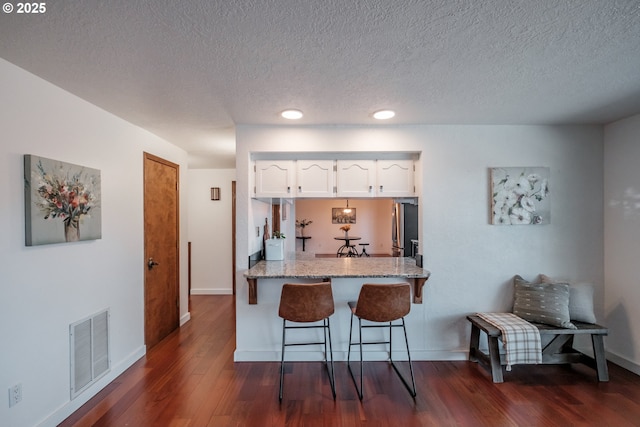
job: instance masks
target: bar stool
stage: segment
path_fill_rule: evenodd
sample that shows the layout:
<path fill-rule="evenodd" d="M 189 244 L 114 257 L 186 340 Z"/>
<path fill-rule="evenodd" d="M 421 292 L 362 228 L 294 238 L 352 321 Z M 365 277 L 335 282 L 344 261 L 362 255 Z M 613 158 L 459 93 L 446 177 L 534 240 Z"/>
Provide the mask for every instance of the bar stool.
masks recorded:
<path fill-rule="evenodd" d="M 334 312 L 334 302 L 330 282 L 308 284 L 284 284 L 282 289 L 279 307 L 279 316 L 283 318 L 282 351 L 280 375 L 279 401 L 283 400 L 284 363 L 285 347 L 303 345 L 324 345 L 325 362 L 334 400 L 336 396 L 335 387 L 335 380 L 329 318 Z M 312 329 L 315 328 L 323 328 L 324 340 L 317 342 L 304 342 L 286 343 L 286 330 L 291 329 Z M 322 324 L 308 325 L 287 325 L 287 322 L 306 323 L 318 322 L 322 320 Z"/>
<path fill-rule="evenodd" d="M 365 256 L 369 257 L 370 256 L 369 253 L 366 252 L 366 246 L 370 245 L 368 244 L 370 243 L 359 243 L 359 246 L 361 246 L 361 252 L 358 256 L 360 257 Z"/>
<path fill-rule="evenodd" d="M 404 317 L 410 312 L 411 304 L 409 283 L 399 283 L 395 284 L 364 284 L 360 291 L 357 303 L 353 301 L 347 303 L 352 311 L 349 340 L 348 368 L 361 401 L 363 398 L 363 345 L 374 344 L 389 344 L 389 361 L 412 397 L 416 397 L 416 389 Z M 394 362 L 392 356 L 392 331 L 393 327 L 402 327 L 404 334 L 412 385 L 410 386 Z M 389 339 L 385 341 L 375 341 L 363 342 L 362 335 L 363 328 L 385 328 L 389 327 Z M 352 370 L 350 361 L 351 349 L 355 345 L 359 346 L 360 356 L 360 385 L 358 386 L 355 376 Z M 359 340 L 354 342 L 352 338 L 354 316 L 358 318 Z M 362 320 L 383 324 L 370 324 L 362 325 Z M 399 323 L 392 323 L 399 320 Z"/>

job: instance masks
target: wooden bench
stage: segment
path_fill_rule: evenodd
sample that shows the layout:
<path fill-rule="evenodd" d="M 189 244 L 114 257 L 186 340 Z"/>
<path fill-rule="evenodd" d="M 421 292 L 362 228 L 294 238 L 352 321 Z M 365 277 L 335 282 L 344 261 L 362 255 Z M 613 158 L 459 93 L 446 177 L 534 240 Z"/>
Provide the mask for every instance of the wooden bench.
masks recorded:
<path fill-rule="evenodd" d="M 543 346 L 542 353 L 542 364 L 583 363 L 595 369 L 597 373 L 598 381 L 609 381 L 608 370 L 605 355 L 603 337 L 608 334 L 608 329 L 600 325 L 571 321 L 578 329 L 566 329 L 538 323 L 533 323 L 540 331 Z M 466 317 L 472 324 L 469 352 L 469 361 L 478 362 L 491 369 L 493 383 L 503 383 L 502 365 L 505 365 L 504 355 L 500 355 L 499 339 L 502 331 L 476 315 L 470 315 Z M 591 334 L 594 356 L 593 358 L 573 348 L 573 337 L 580 334 Z M 480 350 L 479 346 L 481 330 L 486 333 L 488 340 L 488 354 Z M 544 344 L 549 338 L 551 339 L 548 344 Z"/>

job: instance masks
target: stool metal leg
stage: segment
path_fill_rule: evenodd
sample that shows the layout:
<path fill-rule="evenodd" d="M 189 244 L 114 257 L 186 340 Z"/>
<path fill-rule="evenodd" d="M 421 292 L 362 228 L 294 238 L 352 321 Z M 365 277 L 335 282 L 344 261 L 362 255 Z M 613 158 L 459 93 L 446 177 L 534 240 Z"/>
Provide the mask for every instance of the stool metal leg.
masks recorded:
<path fill-rule="evenodd" d="M 286 322 L 285 318 L 284 320 L 283 318 L 283 331 L 282 336 L 281 357 L 280 376 L 279 397 L 279 401 L 281 402 L 283 398 L 283 391 L 284 369 L 284 362 L 285 344 Z"/>
<path fill-rule="evenodd" d="M 349 372 L 351 376 L 359 398 L 361 401 L 363 398 L 363 344 L 389 344 L 389 360 L 396 373 L 412 397 L 417 397 L 414 374 L 410 354 L 407 335 L 404 318 L 401 318 L 401 324 L 393 324 L 389 321 L 389 325 L 368 325 L 364 328 L 389 328 L 389 341 L 363 342 L 362 333 L 362 321 L 358 316 L 358 322 L 359 338 L 358 342 L 352 342 L 353 320 L 354 315 L 352 312 L 349 339 L 348 360 L 347 358 Z M 411 386 L 399 370 L 392 357 L 392 327 L 402 327 L 404 332 L 405 343 L 407 351 L 409 368 L 411 377 Z M 358 345 L 360 352 L 360 377 L 359 386 L 352 369 L 350 360 L 351 346 Z"/>
<path fill-rule="evenodd" d="M 360 362 L 360 384 L 359 397 L 361 401 L 363 397 L 363 349 L 362 326 L 362 320 L 358 317 L 359 339 Z"/>
<path fill-rule="evenodd" d="M 331 387 L 333 397 L 334 401 L 336 398 L 335 379 L 334 360 L 332 351 L 332 347 L 330 327 L 330 323 L 329 318 L 324 318 L 322 325 L 300 326 L 286 326 L 286 319 L 283 319 L 283 328 L 281 352 L 280 380 L 279 395 L 280 402 L 282 402 L 283 396 L 284 370 L 284 361 L 285 347 L 287 346 L 312 345 L 320 345 L 324 344 L 325 364 Z M 324 340 L 321 342 L 314 342 L 294 343 L 286 344 L 286 329 L 312 329 L 322 328 Z"/>
<path fill-rule="evenodd" d="M 327 372 L 329 376 L 330 383 L 334 400 L 336 399 L 335 378 L 334 362 L 333 358 L 331 336 L 329 318 L 328 318 L 323 321 L 324 326 L 325 346 L 325 355 Z M 328 334 L 329 348 L 330 366 L 329 364 L 327 354 L 327 335 Z"/>
<path fill-rule="evenodd" d="M 358 318 L 359 330 L 359 340 L 356 344 L 352 341 L 353 323 L 354 315 L 352 312 L 351 318 L 350 333 L 349 337 L 348 360 L 348 369 L 353 382 L 360 400 L 364 399 L 363 398 L 363 356 L 361 320 L 362 319 Z M 351 367 L 350 357 L 351 351 L 351 346 L 359 343 L 360 357 L 360 386 L 358 386 L 356 379 Z"/>
<path fill-rule="evenodd" d="M 407 351 L 409 368 L 410 372 L 412 386 L 410 386 L 404 377 L 400 372 L 398 368 L 392 358 L 391 335 L 390 336 L 390 362 L 392 366 L 400 378 L 407 389 L 414 398 L 416 397 L 416 390 L 414 374 L 410 354 L 407 335 L 404 318 L 402 318 L 402 326 L 404 333 L 406 347 Z M 390 325 L 390 335 L 391 333 L 391 323 Z M 399 324 L 395 326 L 400 326 Z"/>

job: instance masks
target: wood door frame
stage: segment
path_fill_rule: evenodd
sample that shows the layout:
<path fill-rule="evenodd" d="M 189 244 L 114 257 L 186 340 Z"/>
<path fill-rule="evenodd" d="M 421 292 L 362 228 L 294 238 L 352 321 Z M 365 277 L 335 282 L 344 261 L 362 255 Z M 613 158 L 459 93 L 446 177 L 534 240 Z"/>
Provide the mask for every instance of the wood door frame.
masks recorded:
<path fill-rule="evenodd" d="M 234 179 L 231 184 L 232 188 L 232 294 L 236 296 L 236 207 L 236 182 Z"/>
<path fill-rule="evenodd" d="M 180 278 L 180 193 L 180 165 L 146 152 L 143 152 L 143 245 L 143 261 L 144 266 L 143 301 L 144 305 L 143 309 L 144 319 L 144 335 L 145 345 L 148 345 L 147 340 L 147 306 L 147 276 L 146 257 L 147 253 L 146 240 L 146 234 L 147 234 L 145 221 L 147 213 L 145 203 L 146 196 L 145 192 L 146 188 L 146 179 L 147 175 L 146 166 L 147 161 L 154 161 L 172 168 L 176 170 L 176 236 L 176 258 L 175 262 L 176 280 L 175 288 L 177 299 L 176 303 L 177 319 L 177 328 L 180 327 L 180 309 L 181 305 Z"/>
<path fill-rule="evenodd" d="M 276 231 L 279 232 L 281 231 L 280 226 L 281 204 L 273 204 L 272 207 L 272 237 Z"/>

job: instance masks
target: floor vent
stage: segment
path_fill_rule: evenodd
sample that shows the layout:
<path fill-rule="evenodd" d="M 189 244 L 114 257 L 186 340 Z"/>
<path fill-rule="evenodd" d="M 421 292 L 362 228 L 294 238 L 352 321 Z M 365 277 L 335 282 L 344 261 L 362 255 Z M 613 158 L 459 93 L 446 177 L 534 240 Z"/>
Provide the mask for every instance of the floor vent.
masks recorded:
<path fill-rule="evenodd" d="M 108 309 L 70 325 L 70 347 L 71 399 L 73 399 L 96 381 L 110 371 L 109 344 L 109 311 Z"/>

